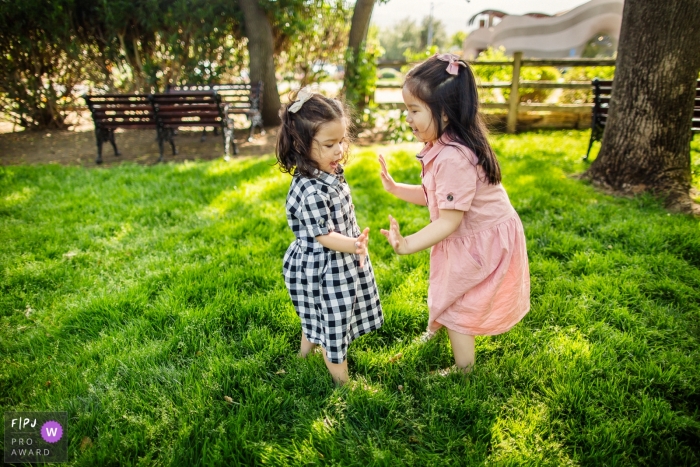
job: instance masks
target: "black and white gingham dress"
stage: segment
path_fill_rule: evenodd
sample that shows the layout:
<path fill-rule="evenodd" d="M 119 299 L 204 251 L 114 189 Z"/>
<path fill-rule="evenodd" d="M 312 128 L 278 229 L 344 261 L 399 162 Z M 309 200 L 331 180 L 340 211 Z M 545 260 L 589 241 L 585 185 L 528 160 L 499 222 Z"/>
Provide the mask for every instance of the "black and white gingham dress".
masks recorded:
<path fill-rule="evenodd" d="M 288 223 L 296 238 L 285 253 L 283 269 L 285 282 L 293 303 L 301 320 L 302 330 L 309 342 L 321 345 L 326 351 L 329 361 L 338 364 L 345 360 L 349 344 L 356 338 L 380 327 L 383 323 L 383 316 L 373 270 L 368 256 L 362 270 L 359 266 L 359 255 L 339 252 L 325 248 L 314 238 L 334 231 L 354 238 L 361 234 L 356 219 L 349 188 L 339 167 L 337 176 L 320 171 L 318 178 L 308 178 L 297 174 L 293 178 L 287 197 L 286 210 Z"/>

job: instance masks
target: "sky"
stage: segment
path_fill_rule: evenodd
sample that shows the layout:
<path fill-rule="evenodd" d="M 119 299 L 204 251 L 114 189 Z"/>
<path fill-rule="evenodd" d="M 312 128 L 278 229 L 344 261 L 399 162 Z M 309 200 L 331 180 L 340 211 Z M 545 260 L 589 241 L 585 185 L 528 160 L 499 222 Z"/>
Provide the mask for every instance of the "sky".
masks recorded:
<path fill-rule="evenodd" d="M 441 21 L 445 26 L 448 36 L 458 31 L 468 31 L 467 20 L 475 14 L 486 9 L 495 9 L 511 14 L 521 14 L 533 12 L 552 14 L 571 9 L 588 2 L 585 0 L 529 0 L 525 1 L 513 0 L 462 0 L 434 0 L 433 16 Z M 431 0 L 390 0 L 384 5 L 375 5 L 372 16 L 371 23 L 382 28 L 388 27 L 404 18 L 409 17 L 419 21 L 430 13 Z"/>

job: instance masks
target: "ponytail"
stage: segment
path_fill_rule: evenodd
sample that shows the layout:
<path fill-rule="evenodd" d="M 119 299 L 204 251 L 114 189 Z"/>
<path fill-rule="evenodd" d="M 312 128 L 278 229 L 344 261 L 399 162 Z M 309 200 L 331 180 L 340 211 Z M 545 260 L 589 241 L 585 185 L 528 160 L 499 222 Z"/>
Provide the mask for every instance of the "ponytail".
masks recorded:
<path fill-rule="evenodd" d="M 433 120 L 437 124 L 437 137 L 446 144 L 454 145 L 462 144 L 474 152 L 489 184 L 495 185 L 501 183 L 501 171 L 497 158 L 487 139 L 487 131 L 479 112 L 478 93 L 475 79 L 472 70 L 465 62 L 459 61 L 456 74 L 449 73 L 445 68 L 445 62 L 435 55 L 408 72 L 404 86 L 411 94 L 423 102 L 430 108 Z M 447 117 L 449 124 L 442 125 L 442 115 Z"/>

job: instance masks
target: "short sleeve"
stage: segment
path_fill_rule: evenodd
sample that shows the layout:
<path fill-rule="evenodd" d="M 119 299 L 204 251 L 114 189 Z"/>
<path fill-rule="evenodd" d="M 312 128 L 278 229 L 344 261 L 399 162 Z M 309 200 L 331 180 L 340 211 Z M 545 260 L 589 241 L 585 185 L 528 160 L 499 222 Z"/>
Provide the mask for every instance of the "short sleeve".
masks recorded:
<path fill-rule="evenodd" d="M 316 192 L 306 193 L 295 215 L 312 237 L 322 235 L 326 235 L 334 230 L 329 202 Z"/>
<path fill-rule="evenodd" d="M 459 149 L 448 145 L 435 160 L 435 177 L 436 189 L 435 193 L 438 209 L 469 211 L 476 192 L 478 175 L 477 168 L 472 159 L 477 159 L 470 150 L 463 147 Z"/>

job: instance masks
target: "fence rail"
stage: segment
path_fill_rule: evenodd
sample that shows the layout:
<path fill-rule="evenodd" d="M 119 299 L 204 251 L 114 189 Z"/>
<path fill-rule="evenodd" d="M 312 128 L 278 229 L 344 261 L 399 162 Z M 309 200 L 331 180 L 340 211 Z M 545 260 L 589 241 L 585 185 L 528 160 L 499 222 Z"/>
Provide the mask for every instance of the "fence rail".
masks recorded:
<path fill-rule="evenodd" d="M 615 66 L 616 59 L 561 58 L 559 59 L 539 59 L 529 58 L 521 59 L 521 66 L 530 66 L 539 67 L 544 66 L 567 67 L 611 66 Z M 494 66 L 513 66 L 514 60 L 493 61 L 483 60 L 466 60 L 466 62 L 473 66 L 485 65 Z M 391 61 L 378 62 L 378 67 L 399 69 L 407 65 L 415 65 L 421 62 Z"/>
<path fill-rule="evenodd" d="M 520 88 L 541 89 L 568 89 L 587 90 L 591 89 L 591 83 L 582 81 L 569 82 L 541 81 L 520 81 L 520 68 L 525 67 L 540 67 L 544 66 L 569 67 L 615 66 L 616 59 L 595 59 L 573 58 L 549 59 L 524 59 L 521 52 L 515 52 L 513 60 L 493 61 L 486 61 L 472 60 L 467 62 L 474 66 L 513 66 L 513 82 L 495 82 L 479 83 L 478 87 L 484 89 L 511 89 L 508 103 L 480 103 L 481 108 L 486 109 L 507 110 L 506 131 L 514 134 L 518 121 L 518 112 L 550 112 L 554 114 L 561 113 L 561 118 L 568 122 L 584 118 L 585 114 L 590 115 L 593 104 L 574 104 L 520 103 L 519 94 Z M 414 63 L 402 61 L 388 61 L 378 63 L 378 67 L 400 68 Z M 403 107 L 399 102 L 377 104 L 379 108 L 390 109 L 399 109 Z M 400 86 L 389 84 L 378 84 L 377 89 L 399 89 Z M 87 111 L 87 106 L 75 105 L 70 109 L 77 112 Z"/>
<path fill-rule="evenodd" d="M 616 59 L 610 59 L 563 58 L 559 59 L 523 59 L 522 52 L 514 52 L 513 60 L 497 61 L 480 61 L 476 60 L 466 61 L 473 66 L 513 66 L 513 82 L 495 82 L 481 83 L 477 86 L 484 89 L 511 89 L 508 103 L 482 103 L 481 107 L 487 109 L 501 109 L 508 110 L 506 129 L 507 133 L 515 133 L 518 120 L 518 112 L 544 111 L 556 113 L 581 114 L 590 114 L 593 104 L 544 104 L 520 103 L 519 88 L 550 89 L 572 89 L 591 90 L 591 82 L 577 82 L 561 83 L 553 81 L 520 81 L 520 71 L 522 67 L 541 67 L 545 66 L 568 67 L 616 66 Z M 397 68 L 414 63 L 395 61 L 377 63 L 379 67 Z M 377 88 L 384 89 L 397 88 L 392 85 L 378 85 Z M 398 105 L 392 104 L 381 104 L 380 107 L 399 108 Z"/>

